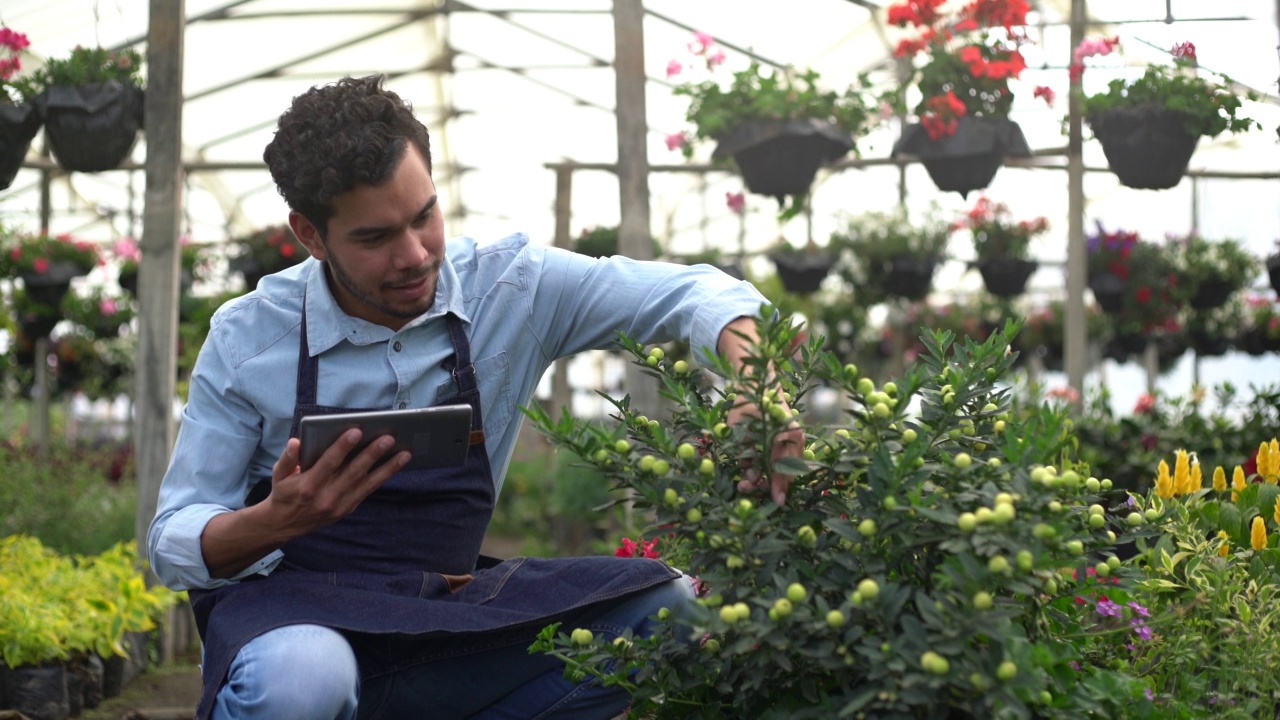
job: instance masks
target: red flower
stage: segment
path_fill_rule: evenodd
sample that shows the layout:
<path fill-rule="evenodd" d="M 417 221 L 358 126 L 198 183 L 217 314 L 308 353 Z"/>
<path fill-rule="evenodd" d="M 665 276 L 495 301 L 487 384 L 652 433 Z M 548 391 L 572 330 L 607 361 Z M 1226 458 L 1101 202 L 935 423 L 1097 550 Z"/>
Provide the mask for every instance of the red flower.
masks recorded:
<path fill-rule="evenodd" d="M 1177 44 L 1171 50 L 1171 54 L 1176 58 L 1192 61 L 1196 61 L 1197 58 L 1195 45 L 1189 41 Z"/>
<path fill-rule="evenodd" d="M 641 540 L 639 544 L 628 538 L 621 539 L 621 546 L 615 550 L 615 556 L 620 558 L 639 557 L 654 559 L 659 558 L 660 554 L 656 548 L 660 539 L 656 538 L 650 541 Z"/>
<path fill-rule="evenodd" d="M 36 258 L 33 262 L 33 268 L 36 273 L 41 274 L 45 273 L 48 269 L 50 263 L 44 258 Z"/>
<path fill-rule="evenodd" d="M 1040 99 L 1044 99 L 1046 103 L 1049 107 L 1052 107 L 1056 98 L 1056 94 L 1052 88 L 1045 86 L 1037 86 L 1034 90 L 1033 97 Z"/>
<path fill-rule="evenodd" d="M 1137 291 L 1136 296 L 1137 301 L 1142 304 L 1148 303 L 1151 299 L 1152 291 L 1149 287 L 1142 287 Z"/>

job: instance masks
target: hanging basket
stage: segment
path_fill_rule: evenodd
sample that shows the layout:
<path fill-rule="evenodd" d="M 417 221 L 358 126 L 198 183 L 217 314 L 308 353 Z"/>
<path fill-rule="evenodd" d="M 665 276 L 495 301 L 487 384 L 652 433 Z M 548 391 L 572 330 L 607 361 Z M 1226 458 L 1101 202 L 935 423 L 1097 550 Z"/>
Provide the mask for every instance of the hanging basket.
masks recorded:
<path fill-rule="evenodd" d="M 781 199 L 785 196 L 807 194 L 819 167 L 845 156 L 855 146 L 851 136 L 831 123 L 815 119 L 763 120 L 747 122 L 737 126 L 722 138 L 713 152 L 713 161 L 732 156 L 750 192 Z"/>
<path fill-rule="evenodd" d="M 1225 355 L 1231 348 L 1232 344 L 1229 338 L 1223 335 L 1208 332 L 1202 329 L 1191 329 L 1188 333 L 1188 341 L 1191 348 L 1199 357 L 1219 357 Z"/>
<path fill-rule="evenodd" d="M 1280 294 L 1280 253 L 1267 257 L 1266 264 L 1270 284 L 1274 291 Z"/>
<path fill-rule="evenodd" d="M 933 273 L 937 263 L 937 258 L 922 258 L 905 255 L 900 255 L 892 258 L 889 263 L 888 271 L 883 280 L 883 289 L 887 295 L 912 301 L 918 301 L 926 297 L 931 289 Z"/>
<path fill-rule="evenodd" d="M 1144 106 L 1132 108 L 1115 108 L 1090 115 L 1087 120 L 1094 135 L 1101 144 L 1111 170 L 1123 185 L 1137 189 L 1167 189 L 1175 186 L 1182 180 L 1200 137 L 1186 132 L 1183 114 L 1157 106 Z"/>
<path fill-rule="evenodd" d="M 1197 310 L 1208 310 L 1218 308 L 1225 305 L 1236 288 L 1226 279 L 1214 276 L 1206 278 L 1197 283 L 1194 291 L 1188 300 L 1191 307 Z"/>
<path fill-rule="evenodd" d="M 1093 293 L 1096 301 L 1103 311 L 1109 314 L 1117 314 L 1123 311 L 1127 286 L 1124 280 L 1113 274 L 1105 272 L 1089 276 L 1089 288 Z"/>
<path fill-rule="evenodd" d="M 25 159 L 32 140 L 43 122 L 39 109 L 33 104 L 18 105 L 2 101 L 0 105 L 0 190 L 10 187 Z"/>
<path fill-rule="evenodd" d="M 970 191 L 987 188 L 1006 157 L 1027 157 L 1032 153 L 1019 126 L 1007 118 L 965 116 L 958 119 L 956 133 L 933 140 L 921 124 L 910 124 L 893 149 L 891 157 L 912 156 L 919 158 L 939 190 L 959 192 L 965 198 Z"/>
<path fill-rule="evenodd" d="M 143 106 L 143 91 L 130 84 L 122 84 L 118 80 L 74 86 L 56 86 L 48 88 L 39 101 L 44 105 L 46 134 L 52 153 L 61 167 L 69 171 L 98 172 L 116 168 L 130 155 L 142 126 Z"/>
<path fill-rule="evenodd" d="M 785 289 L 789 292 L 800 294 L 810 294 L 816 291 L 828 274 L 833 263 L 832 257 L 826 252 L 784 252 L 770 253 L 770 258 L 774 261 L 779 277 Z"/>
<path fill-rule="evenodd" d="M 1015 297 L 1022 294 L 1030 277 L 1038 267 L 1038 262 L 1014 258 L 993 258 L 985 261 L 979 261 L 976 265 L 982 277 L 987 291 L 994 296 L 1004 298 Z"/>
<path fill-rule="evenodd" d="M 58 309 L 70 286 L 71 280 L 84 275 L 88 272 L 74 263 L 65 261 L 55 261 L 50 263 L 44 273 L 24 271 L 18 273 L 23 282 L 25 291 L 32 300 L 54 309 Z"/>

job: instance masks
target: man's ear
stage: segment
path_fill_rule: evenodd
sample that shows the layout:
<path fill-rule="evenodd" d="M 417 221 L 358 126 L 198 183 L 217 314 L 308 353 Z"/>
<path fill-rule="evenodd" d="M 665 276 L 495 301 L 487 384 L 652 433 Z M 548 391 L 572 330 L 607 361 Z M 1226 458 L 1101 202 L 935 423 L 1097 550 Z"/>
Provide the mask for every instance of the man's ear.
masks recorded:
<path fill-rule="evenodd" d="M 315 259 L 322 261 L 327 259 L 326 249 L 318 229 L 303 215 L 295 211 L 290 211 L 288 219 L 289 225 L 297 238 Z"/>

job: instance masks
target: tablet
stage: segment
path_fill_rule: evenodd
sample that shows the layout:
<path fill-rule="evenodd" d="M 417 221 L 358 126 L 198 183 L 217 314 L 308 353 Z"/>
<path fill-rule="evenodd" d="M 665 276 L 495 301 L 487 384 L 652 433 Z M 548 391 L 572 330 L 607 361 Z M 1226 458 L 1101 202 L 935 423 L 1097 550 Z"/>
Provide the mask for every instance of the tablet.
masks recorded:
<path fill-rule="evenodd" d="M 310 468 L 343 433 L 353 428 L 362 429 L 362 438 L 352 454 L 362 451 L 376 438 L 389 434 L 395 437 L 395 444 L 384 456 L 384 460 L 403 450 L 411 452 L 411 459 L 403 469 L 410 470 L 460 466 L 466 459 L 470 439 L 472 410 L 467 403 L 421 408 L 305 416 L 300 423 L 301 456 L 300 465 L 304 471 Z"/>

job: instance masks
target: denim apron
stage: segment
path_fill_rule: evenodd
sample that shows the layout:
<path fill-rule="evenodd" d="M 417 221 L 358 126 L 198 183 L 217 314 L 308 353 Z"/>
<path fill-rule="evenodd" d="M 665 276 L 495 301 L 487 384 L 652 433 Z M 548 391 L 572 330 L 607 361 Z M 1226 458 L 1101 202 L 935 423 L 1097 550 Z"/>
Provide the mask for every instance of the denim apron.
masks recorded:
<path fill-rule="evenodd" d="M 203 692 L 197 710 L 198 720 L 210 718 L 215 697 L 237 652 L 249 640 L 269 630 L 293 624 L 318 624 L 341 630 L 351 641 L 365 679 L 411 665 L 532 640 L 540 628 L 598 603 L 615 600 L 678 577 L 676 572 L 657 560 L 604 557 L 564 558 L 515 558 L 501 562 L 480 556 L 480 548 L 494 507 L 494 485 L 484 442 L 479 390 L 463 322 L 452 313 L 445 317 L 455 355 L 444 364 L 456 382 L 458 393 L 437 404 L 468 403 L 472 408 L 472 441 L 463 467 L 398 472 L 343 520 L 284 544 L 284 560 L 267 576 L 258 575 L 215 589 L 190 591 L 197 627 L 204 643 Z M 306 415 L 362 410 L 317 405 L 318 359 L 308 353 L 305 302 L 301 326 L 295 410 L 291 435 L 297 437 L 300 419 Z M 270 478 L 257 484 L 247 501 L 250 505 L 270 492 Z M 404 642 L 405 635 L 419 637 L 422 642 Z"/>

